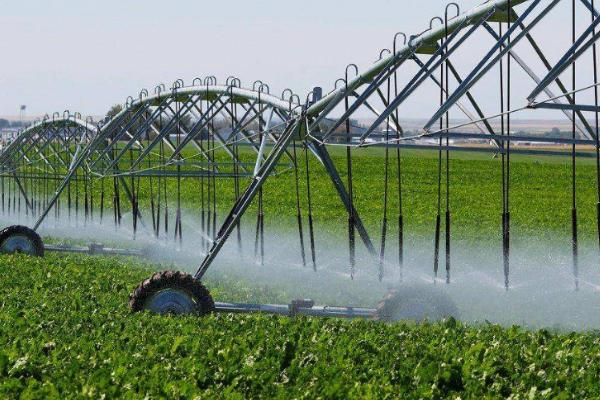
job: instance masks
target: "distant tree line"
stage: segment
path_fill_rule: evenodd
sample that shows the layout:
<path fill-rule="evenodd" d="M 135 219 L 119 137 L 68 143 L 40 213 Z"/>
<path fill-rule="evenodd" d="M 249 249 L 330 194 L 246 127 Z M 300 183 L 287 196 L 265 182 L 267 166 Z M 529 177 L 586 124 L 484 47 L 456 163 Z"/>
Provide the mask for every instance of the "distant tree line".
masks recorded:
<path fill-rule="evenodd" d="M 25 122 L 17 121 L 10 121 L 6 119 L 0 118 L 0 129 L 15 128 L 20 128 L 26 125 L 26 123 Z"/>
<path fill-rule="evenodd" d="M 559 128 L 555 127 L 548 131 L 543 134 L 544 137 L 557 138 L 569 138 L 573 135 L 572 131 L 561 131 Z M 576 137 L 579 138 L 583 138 L 583 137 L 579 131 L 576 132 Z"/>

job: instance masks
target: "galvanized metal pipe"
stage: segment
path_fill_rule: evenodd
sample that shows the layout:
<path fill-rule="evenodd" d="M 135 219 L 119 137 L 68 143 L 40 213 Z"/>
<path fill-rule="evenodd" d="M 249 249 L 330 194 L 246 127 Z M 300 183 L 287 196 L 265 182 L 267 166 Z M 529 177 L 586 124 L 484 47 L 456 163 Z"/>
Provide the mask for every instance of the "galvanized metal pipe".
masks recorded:
<path fill-rule="evenodd" d="M 413 49 L 418 47 L 424 44 L 435 43 L 462 26 L 470 25 L 488 13 L 495 8 L 502 10 L 507 8 L 509 0 L 495 0 L 482 4 L 459 16 L 449 21 L 447 28 L 443 25 L 436 29 L 429 30 L 419 35 L 414 37 L 403 47 L 397 50 L 396 54 L 392 54 L 381 59 L 364 72 L 348 82 L 348 91 L 351 92 L 357 89 L 365 83 L 370 82 L 376 75 L 396 62 L 411 53 Z M 314 117 L 324 110 L 331 103 L 343 99 L 346 89 L 341 87 L 333 91 L 309 107 L 307 111 L 307 117 Z M 532 0 L 511 0 L 512 7 Z"/>

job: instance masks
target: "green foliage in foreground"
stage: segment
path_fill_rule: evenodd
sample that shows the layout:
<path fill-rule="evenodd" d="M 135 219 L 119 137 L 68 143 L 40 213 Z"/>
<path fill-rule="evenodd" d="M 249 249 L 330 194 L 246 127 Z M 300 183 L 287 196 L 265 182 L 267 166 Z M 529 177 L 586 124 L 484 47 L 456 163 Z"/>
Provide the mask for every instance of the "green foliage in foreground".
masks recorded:
<path fill-rule="evenodd" d="M 21 256 L 1 256 L 0 261 L 0 392 L 0 398 L 99 398 L 106 397 L 145 398 L 307 398 L 507 398 L 599 398 L 600 391 L 597 378 L 600 373 L 600 338 L 592 334 L 553 334 L 546 331 L 530 332 L 516 328 L 506 329 L 497 326 L 467 327 L 453 321 L 435 325 L 382 324 L 369 321 L 349 321 L 263 316 L 216 315 L 206 318 L 165 318 L 149 315 L 131 315 L 126 307 L 127 294 L 151 272 L 136 262 L 119 259 L 51 255 L 44 259 L 33 259 Z M 242 285 L 225 282 L 207 282 L 220 299 L 244 300 L 247 294 Z M 264 291 L 263 301 L 279 301 L 284 295 Z"/>

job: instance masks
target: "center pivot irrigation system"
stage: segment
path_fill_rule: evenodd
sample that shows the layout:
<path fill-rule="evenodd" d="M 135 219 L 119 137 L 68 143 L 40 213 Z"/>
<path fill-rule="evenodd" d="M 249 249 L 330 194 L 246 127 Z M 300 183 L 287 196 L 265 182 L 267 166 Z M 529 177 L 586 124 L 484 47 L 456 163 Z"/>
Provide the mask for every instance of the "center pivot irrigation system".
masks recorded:
<path fill-rule="evenodd" d="M 431 19 L 429 29 L 415 36 L 396 33 L 391 48 L 380 51 L 379 60 L 363 73 L 352 63 L 327 95 L 318 87 L 303 99 L 286 89 L 279 98 L 271 94 L 269 86 L 260 81 L 245 89 L 238 78 L 230 77 L 221 85 L 214 76 L 195 80 L 188 87 L 179 79 L 168 90 L 163 84 L 128 99 L 121 111 L 99 123 L 68 112 L 47 116 L 21 132 L 14 141 L 5 144 L 0 155 L 2 213 L 35 221 L 30 229 L 16 224 L 0 232 L 0 250 L 41 255 L 47 250 L 137 254 L 132 250 L 108 249 L 98 245 L 82 248 L 43 245 L 36 230 L 48 220 L 131 224 L 134 237 L 142 231 L 161 239 L 181 241 L 183 236 L 182 186 L 193 184 L 200 218 L 203 259 L 195 275 L 171 271 L 156 273 L 131 294 L 130 305 L 134 311 L 149 310 L 160 313 L 263 312 L 350 317 L 402 318 L 407 316 L 437 318 L 457 313 L 449 300 L 438 293 L 398 289 L 388 294 L 378 309 L 339 307 L 315 307 L 310 299 L 279 306 L 215 303 L 201 281 L 228 239 L 242 246 L 241 222 L 251 204 L 256 204 L 254 248 L 258 260 L 264 260 L 265 245 L 263 184 L 273 175 L 293 173 L 299 244 L 299 256 L 305 266 L 317 269 L 315 230 L 309 158 L 318 159 L 346 210 L 350 275 L 355 274 L 357 242 L 362 243 L 378 267 L 380 280 L 385 276 L 384 260 L 393 258 L 401 277 L 404 260 L 403 184 L 403 149 L 429 149 L 437 152 L 437 210 L 432 260 L 434 275 L 451 284 L 451 151 L 485 152 L 501 157 L 502 227 L 503 268 L 506 288 L 510 289 L 511 155 L 521 154 L 572 157 L 572 246 L 574 287 L 579 288 L 576 160 L 581 157 L 595 158 L 600 182 L 599 99 L 596 43 L 600 18 L 592 0 L 494 0 L 461 14 L 456 2 L 448 5 L 443 16 Z M 378 245 L 363 223 L 355 201 L 353 154 L 371 146 L 384 148 L 382 194 L 372 198 L 383 203 Z M 571 136 L 551 137 L 512 132 L 511 122 L 514 113 L 526 114 L 530 119 L 539 109 L 562 115 L 571 126 Z M 431 116 L 419 130 L 409 132 L 403 128 L 403 107 L 423 92 L 431 94 Z M 342 175 L 328 153 L 332 146 L 345 147 L 346 165 Z M 233 185 L 234 198 L 222 194 L 223 185 Z M 535 30 L 544 25 L 548 28 L 539 43 Z M 224 216 L 217 213 L 227 201 L 229 212 Z M 394 255 L 389 255 L 390 237 L 394 239 Z M 369 122 L 359 126 L 355 121 L 366 116 Z M 529 146 L 515 146 L 514 142 L 527 142 Z"/>

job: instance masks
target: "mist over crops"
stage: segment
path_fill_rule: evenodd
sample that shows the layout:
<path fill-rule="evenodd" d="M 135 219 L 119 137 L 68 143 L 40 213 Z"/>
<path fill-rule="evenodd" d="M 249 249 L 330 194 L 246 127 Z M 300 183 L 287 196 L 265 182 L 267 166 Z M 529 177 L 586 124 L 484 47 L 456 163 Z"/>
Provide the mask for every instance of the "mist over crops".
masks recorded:
<path fill-rule="evenodd" d="M 511 251 L 510 288 L 505 291 L 501 244 L 482 240 L 479 245 L 453 240 L 450 275 L 452 284 L 447 285 L 443 250 L 437 280 L 433 279 L 433 236 L 409 235 L 405 238 L 404 266 L 401 270 L 398 263 L 398 248 L 393 234 L 388 238 L 383 281 L 378 280 L 379 263 L 377 257 L 371 257 L 359 242 L 355 272 L 351 275 L 348 254 L 348 246 L 342 238 L 320 232 L 316 233 L 316 273 L 313 268 L 308 235 L 305 231 L 305 266 L 302 261 L 298 235 L 290 221 L 290 226 L 266 226 L 264 263 L 255 252 L 253 220 L 249 218 L 243 225 L 240 251 L 235 230 L 204 279 L 208 283 L 234 277 L 253 287 L 282 289 L 290 298 L 277 300 L 290 301 L 295 298 L 312 298 L 319 304 L 375 307 L 388 290 L 395 287 L 432 287 L 448 294 L 460 310 L 460 320 L 470 323 L 492 322 L 508 326 L 516 324 L 531 328 L 549 327 L 582 331 L 600 328 L 600 258 L 597 246 L 592 241 L 580 245 L 579 270 L 579 291 L 575 287 L 569 238 L 547 232 L 537 237 L 529 237 L 514 244 Z M 131 214 L 123 214 L 122 225 L 116 229 L 111 220 L 85 222 L 78 218 L 55 220 L 50 217 L 39 232 L 51 238 L 48 242 L 80 245 L 102 243 L 109 247 L 142 250 L 145 259 L 158 264 L 155 268 L 175 268 L 194 273 L 205 254 L 208 237 L 202 230 L 198 218 L 193 218 L 194 211 L 185 210 L 183 242 L 179 243 L 162 233 L 159 239 L 142 227 L 132 241 Z M 20 223 L 31 224 L 31 220 L 21 215 Z M 552 235 L 556 240 L 551 243 L 544 239 Z M 7 226 L 14 218 L 0 221 Z M 220 298 L 216 301 L 227 301 L 232 299 Z"/>

